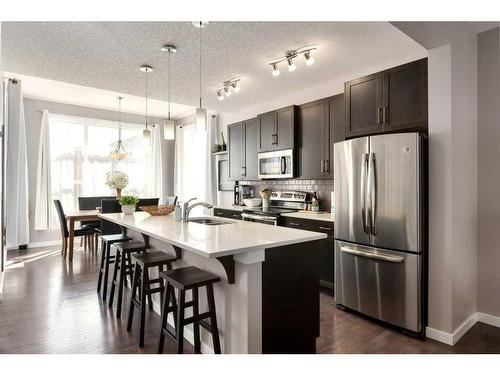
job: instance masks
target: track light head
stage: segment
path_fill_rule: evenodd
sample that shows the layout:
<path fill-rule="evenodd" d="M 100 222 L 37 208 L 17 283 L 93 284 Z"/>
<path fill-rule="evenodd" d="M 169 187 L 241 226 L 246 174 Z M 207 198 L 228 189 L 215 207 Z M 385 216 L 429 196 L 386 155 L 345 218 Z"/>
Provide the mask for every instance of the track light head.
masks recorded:
<path fill-rule="evenodd" d="M 221 91 L 222 90 L 217 90 L 217 96 L 219 101 L 223 101 L 224 100 L 224 96 Z"/>
<path fill-rule="evenodd" d="M 224 92 L 227 97 L 231 96 L 232 93 L 229 87 L 225 86 L 227 87 L 224 87 Z"/>
<path fill-rule="evenodd" d="M 296 66 L 293 61 L 293 59 L 294 58 L 291 57 L 287 58 L 288 66 L 288 68 L 289 72 L 294 72 L 292 71 L 296 70 Z"/>
<path fill-rule="evenodd" d="M 314 57 L 311 55 L 311 51 L 306 51 L 304 54 L 305 59 L 306 61 L 306 65 L 311 66 L 315 61 Z"/>
<path fill-rule="evenodd" d="M 232 87 L 234 92 L 237 93 L 240 91 L 240 87 L 238 85 L 238 81 L 234 81 L 234 83 L 233 81 L 231 85 Z"/>
<path fill-rule="evenodd" d="M 277 63 L 272 63 L 274 64 L 271 64 L 273 69 L 272 74 L 275 77 L 280 75 L 280 72 L 277 66 Z"/>

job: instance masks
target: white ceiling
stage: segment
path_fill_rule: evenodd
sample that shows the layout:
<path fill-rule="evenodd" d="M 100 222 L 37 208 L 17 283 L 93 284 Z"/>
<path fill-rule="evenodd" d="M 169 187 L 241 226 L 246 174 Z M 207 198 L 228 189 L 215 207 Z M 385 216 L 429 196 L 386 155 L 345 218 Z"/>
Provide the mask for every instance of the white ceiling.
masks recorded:
<path fill-rule="evenodd" d="M 393 26 L 386 22 L 211 22 L 203 31 L 202 57 L 203 61 L 203 98 L 205 107 L 222 112 L 236 112 L 256 103 L 269 101 L 294 91 L 311 88 L 335 77 L 343 77 L 371 66 L 397 61 L 410 60 L 426 56 L 426 50 Z M 149 64 L 156 70 L 150 74 L 150 97 L 165 101 L 167 92 L 167 55 L 159 49 L 165 43 L 175 44 L 179 50 L 173 58 L 172 102 L 197 107 L 199 83 L 198 61 L 199 57 L 199 30 L 189 22 L 2 22 L 2 69 L 6 71 L 136 96 L 143 96 L 145 92 L 144 74 L 138 70 L 142 64 Z M 289 50 L 312 44 L 317 44 L 315 65 L 306 66 L 302 58 L 298 60 L 296 72 L 288 73 L 284 64 L 280 77 L 272 77 L 268 62 Z M 224 81 L 233 77 L 241 77 L 241 91 L 222 102 L 217 101 L 215 91 Z"/>
<path fill-rule="evenodd" d="M 500 22 L 494 22 L 479 21 L 475 22 L 468 22 L 468 23 L 476 33 L 481 33 L 500 26 Z"/>

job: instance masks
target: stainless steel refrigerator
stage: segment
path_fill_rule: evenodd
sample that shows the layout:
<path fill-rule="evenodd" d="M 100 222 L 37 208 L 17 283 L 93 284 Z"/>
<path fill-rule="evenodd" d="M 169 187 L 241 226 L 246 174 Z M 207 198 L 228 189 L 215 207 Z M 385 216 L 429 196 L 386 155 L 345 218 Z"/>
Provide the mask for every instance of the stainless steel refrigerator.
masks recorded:
<path fill-rule="evenodd" d="M 337 304 L 419 334 L 423 329 L 422 316 L 424 233 L 424 205 L 423 152 L 421 136 L 417 133 L 402 133 L 358 138 L 334 144 L 335 238 L 335 299 Z"/>

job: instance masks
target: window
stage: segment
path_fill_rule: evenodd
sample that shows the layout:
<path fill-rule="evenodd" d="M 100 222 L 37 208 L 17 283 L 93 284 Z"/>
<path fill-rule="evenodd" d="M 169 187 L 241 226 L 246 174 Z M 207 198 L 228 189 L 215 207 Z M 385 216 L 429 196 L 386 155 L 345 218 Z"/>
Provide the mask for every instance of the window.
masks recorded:
<path fill-rule="evenodd" d="M 78 210 L 78 196 L 88 196 L 111 195 L 116 194 L 105 183 L 106 173 L 115 170 L 121 170 L 129 176 L 129 184 L 124 190 L 124 194 L 133 194 L 140 197 L 148 197 L 149 154 L 150 148 L 144 146 L 142 134 L 142 125 L 138 124 L 122 123 L 122 139 L 125 150 L 130 154 L 127 159 L 117 162 L 110 158 L 110 152 L 115 147 L 118 136 L 118 122 L 54 114 L 50 114 L 51 187 L 53 199 L 60 199 L 65 211 L 69 212 Z"/>

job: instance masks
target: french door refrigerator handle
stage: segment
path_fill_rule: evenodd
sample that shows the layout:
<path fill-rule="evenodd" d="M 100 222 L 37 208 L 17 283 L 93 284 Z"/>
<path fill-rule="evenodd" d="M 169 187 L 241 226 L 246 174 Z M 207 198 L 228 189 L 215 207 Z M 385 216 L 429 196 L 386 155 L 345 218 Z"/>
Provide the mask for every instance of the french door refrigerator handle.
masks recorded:
<path fill-rule="evenodd" d="M 377 194 L 376 171 L 376 167 L 375 154 L 370 152 L 369 162 L 369 166 L 368 170 L 369 190 L 368 194 L 369 198 L 369 204 L 370 226 L 370 230 L 372 235 L 377 235 L 376 222 L 377 200 Z"/>
<path fill-rule="evenodd" d="M 395 263 L 403 263 L 404 261 L 404 257 L 398 256 L 391 256 L 380 254 L 371 253 L 354 249 L 349 247 L 343 246 L 341 246 L 341 252 L 348 253 L 357 256 L 378 260 Z"/>
<path fill-rule="evenodd" d="M 361 200 L 362 206 L 361 204 L 362 217 L 363 231 L 369 234 L 370 232 L 369 226 L 367 220 L 368 218 L 366 209 L 367 177 L 367 166 L 369 158 L 369 154 L 364 153 L 362 154 L 361 177 Z"/>

